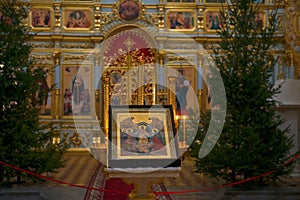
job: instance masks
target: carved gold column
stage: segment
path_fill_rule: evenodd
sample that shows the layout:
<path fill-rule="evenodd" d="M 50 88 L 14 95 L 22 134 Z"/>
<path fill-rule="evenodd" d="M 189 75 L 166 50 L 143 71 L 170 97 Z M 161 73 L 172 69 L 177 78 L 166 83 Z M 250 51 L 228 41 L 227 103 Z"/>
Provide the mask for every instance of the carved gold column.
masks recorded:
<path fill-rule="evenodd" d="M 295 59 L 294 53 L 295 45 L 296 47 L 297 37 L 296 37 L 298 30 L 297 23 L 294 22 L 298 19 L 296 19 L 296 12 L 298 5 L 296 0 L 286 0 L 285 3 L 286 18 L 285 23 L 285 36 L 287 56 L 287 61 L 291 62 L 290 63 L 290 65 L 287 67 L 293 66 L 292 64 L 294 64 L 294 57 Z M 295 79 L 299 79 L 300 77 L 300 66 L 296 65 L 294 67 L 294 77 Z"/>
<path fill-rule="evenodd" d="M 291 79 L 299 79 L 300 77 L 300 68 L 295 66 L 294 63 L 294 54 L 293 50 L 287 50 L 286 53 L 286 62 L 288 70 L 289 75 L 290 75 L 290 71 L 293 70 L 290 68 L 294 68 L 294 72 L 293 77 L 288 77 Z"/>
<path fill-rule="evenodd" d="M 144 67 L 143 62 L 139 62 L 141 63 L 138 68 L 138 83 L 139 81 L 138 86 L 138 105 L 144 105 L 144 78 L 145 74 L 144 76 Z"/>
<path fill-rule="evenodd" d="M 174 118 L 176 114 L 176 94 L 175 96 L 176 90 L 175 81 L 175 77 L 169 77 L 169 104 L 172 105 L 173 108 Z"/>
<path fill-rule="evenodd" d="M 157 24 L 159 28 L 164 28 L 164 23 L 165 25 L 164 20 L 164 16 L 165 10 L 164 12 L 165 8 L 164 5 L 158 5 L 158 20 Z"/>
<path fill-rule="evenodd" d="M 99 89 L 96 89 L 95 92 L 95 108 L 96 120 L 99 120 L 99 115 L 100 105 L 99 100 L 100 102 L 100 93 Z"/>
<path fill-rule="evenodd" d="M 131 99 L 133 94 L 132 85 L 132 78 L 130 74 L 131 74 L 131 70 L 133 67 L 133 62 L 131 53 L 131 49 L 132 47 L 135 43 L 129 36 L 124 42 L 124 44 L 127 48 L 126 64 L 127 70 L 126 76 L 122 78 L 126 78 L 127 80 L 127 84 L 126 88 L 127 94 L 127 105 L 132 104 Z"/>
<path fill-rule="evenodd" d="M 198 25 L 198 29 L 204 29 L 204 9 L 203 8 L 199 8 L 198 13 L 198 20 L 197 18 L 198 24 L 197 22 Z"/>
<path fill-rule="evenodd" d="M 106 136 L 108 136 L 109 120 L 109 103 L 110 105 L 109 98 L 109 84 L 110 78 L 106 77 L 102 77 L 101 79 L 103 83 L 102 85 L 103 97 L 103 116 L 102 120 L 104 131 Z"/>
<path fill-rule="evenodd" d="M 206 108 L 205 104 L 206 102 L 204 98 L 203 97 L 203 89 L 199 89 L 197 90 L 197 94 L 199 109 L 202 113 L 202 111 L 205 112 L 205 108 Z"/>
<path fill-rule="evenodd" d="M 54 89 L 54 106 L 53 104 L 54 108 L 54 111 L 53 116 L 55 119 L 59 119 L 60 103 L 59 104 L 60 100 L 60 89 Z"/>
<path fill-rule="evenodd" d="M 209 90 L 207 82 L 207 64 L 204 64 L 203 67 L 203 79 L 204 81 L 202 93 L 202 107 L 203 111 L 206 111 L 207 109 L 206 100 L 207 102 L 208 94 L 208 90 Z"/>
<path fill-rule="evenodd" d="M 54 130 L 53 144 L 59 144 L 60 142 L 60 130 Z"/>
<path fill-rule="evenodd" d="M 294 79 L 300 79 L 300 68 L 299 63 L 299 61 L 297 66 L 297 63 L 295 66 L 294 63 L 294 54 L 293 50 L 290 54 L 290 59 L 291 63 L 290 67 L 294 67 L 294 77 L 291 78 Z M 298 58 L 299 60 L 299 57 Z"/>
<path fill-rule="evenodd" d="M 101 76 L 100 67 L 100 59 L 101 55 L 99 50 L 98 47 L 95 51 L 94 57 L 95 61 L 95 65 L 94 74 L 95 72 L 94 78 L 94 82 L 98 84 L 96 85 L 99 85 L 101 80 L 99 80 Z M 100 106 L 100 88 L 98 87 L 96 87 L 95 92 L 95 105 L 94 103 L 95 108 L 96 120 L 99 120 Z"/>
<path fill-rule="evenodd" d="M 54 8 L 55 24 L 55 31 L 58 32 L 59 32 L 61 27 L 60 28 L 61 24 L 61 3 L 55 2 L 54 4 Z"/>
<path fill-rule="evenodd" d="M 58 88 L 55 88 L 53 92 L 54 96 L 54 101 L 52 107 L 53 105 L 53 115 L 52 115 L 55 119 L 59 119 L 60 113 L 60 87 L 58 83 L 60 83 L 60 73 L 54 73 L 56 82 L 54 83 L 58 85 Z M 53 56 L 55 65 L 55 72 L 57 72 L 57 70 L 60 70 L 60 64 L 61 52 L 57 51 L 55 51 L 52 56 Z M 55 77 L 58 76 L 59 74 L 59 77 Z"/>
<path fill-rule="evenodd" d="M 61 52 L 58 51 L 54 51 L 52 56 L 53 56 L 55 62 L 55 66 L 59 66 L 60 64 Z"/>
<path fill-rule="evenodd" d="M 170 103 L 167 101 L 168 97 L 167 91 L 165 85 L 166 85 L 166 81 L 167 74 L 165 73 L 164 66 L 164 57 L 166 52 L 162 50 L 159 50 L 158 55 L 157 54 L 159 64 L 157 65 L 156 74 L 155 72 L 156 80 L 157 80 L 155 86 L 156 87 L 155 100 L 154 104 L 157 104 L 166 105 Z"/>
<path fill-rule="evenodd" d="M 284 67 L 284 61 L 283 57 L 279 57 L 278 62 L 278 69 L 277 80 L 282 80 L 286 78 L 285 76 Z"/>
<path fill-rule="evenodd" d="M 101 5 L 102 4 L 98 3 L 96 4 L 95 5 L 95 24 L 94 26 L 96 31 L 100 31 L 101 25 Z M 101 0 L 97 1 L 99 2 Z"/>
<path fill-rule="evenodd" d="M 99 85 L 100 88 L 99 99 L 100 97 L 99 102 L 99 106 L 101 109 L 99 110 L 100 122 L 102 129 L 104 126 L 104 106 L 105 108 L 104 103 L 105 94 L 104 91 L 104 78 L 102 77 L 101 76 L 99 82 L 100 87 Z"/>
<path fill-rule="evenodd" d="M 199 109 L 201 111 L 205 111 L 206 109 L 206 99 L 202 96 L 204 95 L 204 91 L 203 89 L 206 85 L 204 75 L 205 77 L 204 72 L 205 72 L 203 62 L 203 52 L 199 52 L 199 54 L 197 56 L 198 61 L 197 72 L 197 76 L 196 74 L 197 80 L 197 97 Z"/>

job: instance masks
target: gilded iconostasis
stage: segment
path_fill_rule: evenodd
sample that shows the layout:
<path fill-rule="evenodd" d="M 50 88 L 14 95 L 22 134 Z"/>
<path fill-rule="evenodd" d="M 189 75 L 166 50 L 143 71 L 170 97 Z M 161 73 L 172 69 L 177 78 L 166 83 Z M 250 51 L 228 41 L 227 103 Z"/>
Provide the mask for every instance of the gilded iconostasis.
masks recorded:
<path fill-rule="evenodd" d="M 57 131 L 58 140 L 64 140 L 72 143 L 74 148 L 80 148 L 86 145 L 102 146 L 105 141 L 104 136 L 108 134 L 109 120 L 108 122 L 109 105 L 173 105 L 174 116 L 188 116 L 188 110 L 202 110 L 211 109 L 211 99 L 209 87 L 206 83 L 206 67 L 209 62 L 207 55 L 213 55 L 212 44 L 218 41 L 218 32 L 224 25 L 219 11 L 225 1 L 213 0 L 108 0 L 46 0 L 42 1 L 32 0 L 25 2 L 30 14 L 26 23 L 35 35 L 32 42 L 33 48 L 31 57 L 39 62 L 37 63 L 52 71 L 41 85 L 43 87 L 54 85 L 55 89 L 46 96 L 40 112 L 42 121 L 52 121 L 62 123 L 62 129 Z M 299 61 L 296 55 L 300 52 L 298 41 L 299 33 L 299 20 L 300 13 L 295 1 L 264 0 L 257 2 L 260 12 L 255 23 L 260 23 L 262 28 L 268 26 L 270 13 L 274 9 L 278 9 L 279 24 L 278 37 L 284 38 L 284 42 L 274 50 L 274 55 L 280 60 L 274 69 L 273 82 L 280 78 L 298 78 L 300 71 L 295 67 Z"/>

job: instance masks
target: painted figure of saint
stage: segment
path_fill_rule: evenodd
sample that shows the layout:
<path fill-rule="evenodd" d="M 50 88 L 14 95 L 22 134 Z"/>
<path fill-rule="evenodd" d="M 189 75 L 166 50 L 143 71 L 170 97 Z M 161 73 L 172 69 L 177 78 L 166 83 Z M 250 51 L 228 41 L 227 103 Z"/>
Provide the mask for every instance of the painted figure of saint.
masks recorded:
<path fill-rule="evenodd" d="M 89 114 L 90 112 L 90 94 L 88 89 L 84 89 L 81 94 L 81 100 L 82 104 L 81 109 L 81 114 Z"/>
<path fill-rule="evenodd" d="M 179 115 L 186 114 L 187 101 L 187 97 L 186 97 L 189 87 L 189 81 L 185 78 L 183 69 L 179 69 L 178 71 L 178 75 L 176 79 L 176 114 Z"/>
<path fill-rule="evenodd" d="M 40 110 L 39 111 L 39 112 L 41 115 L 45 114 L 46 107 L 48 103 L 49 93 L 49 89 L 50 89 L 47 82 L 47 77 L 45 76 L 46 77 L 42 77 L 40 81 L 38 83 L 38 89 L 35 96 L 34 95 L 33 100 Z"/>
<path fill-rule="evenodd" d="M 73 80 L 72 88 L 72 92 L 73 96 L 74 104 L 80 104 L 81 98 L 81 93 L 83 92 L 84 88 L 84 84 L 82 76 L 79 74 L 75 76 Z"/>
<path fill-rule="evenodd" d="M 32 15 L 32 26 L 37 27 L 49 27 L 50 25 L 50 14 L 51 16 L 50 10 L 44 9 L 34 9 L 32 12 L 31 17 Z"/>
<path fill-rule="evenodd" d="M 70 90 L 71 89 L 66 88 L 68 89 L 65 89 L 64 96 L 64 114 L 67 115 L 71 113 L 72 113 L 72 94 Z"/>
<path fill-rule="evenodd" d="M 140 10 L 139 6 L 138 5 L 135 1 L 131 0 L 125 0 L 121 2 L 118 9 L 119 13 L 119 16 L 124 20 L 129 21 L 134 20 L 139 16 Z"/>
<path fill-rule="evenodd" d="M 140 130 L 138 134 L 137 141 L 137 145 L 136 152 L 139 153 L 149 153 L 151 152 L 153 147 L 153 143 L 149 134 L 146 130 Z"/>
<path fill-rule="evenodd" d="M 84 11 L 76 10 L 77 11 L 73 11 L 69 14 L 68 19 L 65 25 L 68 28 L 87 28 L 91 26 L 91 24 L 90 20 Z"/>

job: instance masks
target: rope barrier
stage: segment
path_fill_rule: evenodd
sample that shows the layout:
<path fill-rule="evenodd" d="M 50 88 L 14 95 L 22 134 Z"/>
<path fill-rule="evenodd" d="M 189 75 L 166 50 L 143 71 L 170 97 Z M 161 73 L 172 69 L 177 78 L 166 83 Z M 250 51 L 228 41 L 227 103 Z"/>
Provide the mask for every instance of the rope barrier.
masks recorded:
<path fill-rule="evenodd" d="M 20 171 L 29 175 L 30 175 L 46 180 L 53 182 L 55 182 L 64 185 L 86 189 L 94 190 L 98 190 L 106 192 L 110 192 L 122 194 L 127 194 L 126 192 L 118 191 L 108 190 L 96 188 L 85 186 L 80 185 L 66 182 L 49 177 L 39 174 L 36 173 L 28 170 L 22 169 L 13 165 L 10 164 L 3 161 L 0 161 L 0 165 L 1 164 L 5 166 L 9 167 L 18 171 Z"/>
<path fill-rule="evenodd" d="M 267 176 L 272 174 L 277 171 L 275 170 L 271 170 L 273 171 L 266 172 L 256 176 L 243 180 L 226 184 L 219 186 L 218 186 L 211 188 L 207 188 L 196 190 L 187 190 L 168 192 L 153 192 L 156 196 L 161 195 L 165 195 L 195 193 L 210 191 L 221 189 L 226 187 L 230 187 L 248 182 L 259 179 L 259 178 Z M 23 169 L 20 168 L 0 160 L 0 164 L 22 172 L 39 178 L 58 183 L 64 185 L 68 185 L 74 187 L 82 188 L 84 189 L 95 190 L 114 193 L 124 194 L 128 194 L 125 192 L 113 190 L 107 190 L 99 188 L 96 188 L 85 186 L 80 185 L 66 182 L 52 178 L 27 170 Z M 300 152 L 299 152 L 286 162 L 283 166 L 284 167 L 290 164 L 296 160 L 300 155 Z"/>
<path fill-rule="evenodd" d="M 196 190 L 186 190 L 170 192 L 154 192 L 155 195 L 158 196 L 156 195 L 177 194 L 177 195 L 180 194 L 195 193 L 211 191 L 233 186 L 242 184 L 248 182 L 256 180 L 262 177 L 264 177 L 272 174 L 276 172 L 276 170 L 271 170 L 273 171 L 266 172 L 256 176 L 239 181 L 234 182 L 211 188 L 207 188 Z M 300 155 L 300 152 L 296 154 L 283 165 L 284 167 L 290 164 L 296 160 Z"/>

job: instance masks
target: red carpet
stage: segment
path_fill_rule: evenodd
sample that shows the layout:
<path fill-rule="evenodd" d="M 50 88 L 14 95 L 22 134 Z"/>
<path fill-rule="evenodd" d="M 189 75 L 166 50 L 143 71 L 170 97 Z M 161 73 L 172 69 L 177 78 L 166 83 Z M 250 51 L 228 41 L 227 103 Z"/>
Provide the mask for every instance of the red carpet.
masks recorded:
<path fill-rule="evenodd" d="M 133 184 L 129 185 L 128 185 L 121 180 L 123 179 L 117 178 L 112 178 L 107 180 L 105 186 L 105 190 L 108 190 L 117 191 L 121 193 L 107 192 L 105 191 L 104 193 L 103 200 L 126 200 L 128 199 L 128 195 L 134 187 Z M 124 192 L 126 194 L 120 194 Z"/>
<path fill-rule="evenodd" d="M 106 178 L 103 172 L 105 166 L 100 163 L 99 164 L 92 177 L 90 181 L 89 188 L 99 188 L 99 190 L 95 190 L 89 189 L 86 192 L 84 200 L 126 200 L 128 199 L 128 195 L 132 190 L 135 186 L 133 184 L 129 185 L 124 182 L 123 182 L 121 178 L 116 178 L 106 179 Z M 163 183 L 159 183 L 161 184 L 153 184 L 152 186 L 152 190 L 158 192 L 165 192 L 167 191 Z M 157 200 L 171 200 L 171 196 L 169 195 L 160 195 L 155 198 Z M 103 188 L 108 191 L 103 192 Z M 113 191 L 118 191 L 116 192 Z"/>
<path fill-rule="evenodd" d="M 134 187 L 132 183 L 132 185 L 128 185 L 121 180 L 123 179 L 118 178 L 114 178 L 108 179 L 106 178 L 103 169 L 104 171 L 104 166 L 100 161 L 91 179 L 89 184 L 89 188 L 99 188 L 99 190 L 88 189 L 85 195 L 84 200 L 126 200 L 128 199 L 128 195 Z"/>

